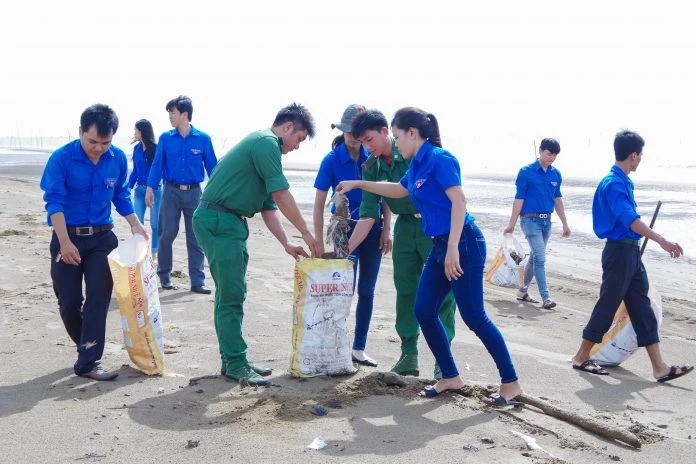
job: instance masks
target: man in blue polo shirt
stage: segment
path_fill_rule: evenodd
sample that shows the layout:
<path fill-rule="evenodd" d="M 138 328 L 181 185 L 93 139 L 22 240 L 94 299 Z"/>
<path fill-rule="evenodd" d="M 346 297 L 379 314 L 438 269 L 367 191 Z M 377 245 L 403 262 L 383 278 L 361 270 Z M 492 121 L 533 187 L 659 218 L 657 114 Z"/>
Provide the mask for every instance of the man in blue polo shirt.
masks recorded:
<path fill-rule="evenodd" d="M 503 233 L 510 233 L 514 231 L 517 218 L 521 217 L 521 227 L 530 247 L 530 257 L 524 271 L 524 285 L 517 291 L 517 300 L 535 303 L 539 302 L 529 296 L 527 289 L 535 276 L 544 309 L 551 309 L 557 305 L 551 300 L 545 274 L 546 247 L 551 231 L 551 215 L 555 208 L 563 226 L 562 237 L 568 237 L 571 233 L 566 220 L 560 187 L 562 182 L 561 173 L 552 165 L 560 151 L 560 145 L 557 140 L 545 137 L 540 144 L 539 157 L 535 162 L 521 168 L 516 179 L 516 194 L 509 223 Z"/>
<path fill-rule="evenodd" d="M 68 334 L 77 346 L 78 358 L 74 366 L 75 374 L 97 380 L 113 380 L 118 374 L 104 370 L 99 363 L 104 351 L 106 320 L 113 287 L 107 256 L 119 243 L 112 229 L 111 202 L 130 225 L 132 232 L 149 237 L 134 212 L 127 180 L 128 162 L 123 151 L 110 144 L 118 128 L 118 118 L 111 108 L 102 104 L 96 104 L 87 108 L 81 115 L 78 139 L 56 150 L 47 161 L 40 185 L 44 193 L 48 222 L 53 229 L 50 247 L 53 288 L 58 300 L 60 314 Z M 86 291 L 83 297 L 83 279 Z"/>
<path fill-rule="evenodd" d="M 682 376 L 692 371 L 695 367 L 687 365 L 668 365 L 662 358 L 659 342 L 658 324 L 648 296 L 649 282 L 640 254 L 639 242 L 642 237 L 653 240 L 675 259 L 683 254 L 683 249 L 678 243 L 669 241 L 654 231 L 640 219 L 633 193 L 634 185 L 628 176 L 631 172 L 635 172 L 642 159 L 644 140 L 639 134 L 625 129 L 616 134 L 614 142 L 615 163 L 608 175 L 601 180 L 594 195 L 592 211 L 594 232 L 601 239 L 606 239 L 601 261 L 603 271 L 599 297 L 583 333 L 580 348 L 572 359 L 573 368 L 598 375 L 610 374 L 590 359 L 590 353 L 594 344 L 601 342 L 604 335 L 609 329 L 616 312 L 623 300 L 637 336 L 638 346 L 645 347 L 651 362 L 654 378 L 659 382 L 665 382 Z"/>
<path fill-rule="evenodd" d="M 185 96 L 180 96 L 169 101 L 166 106 L 173 129 L 162 134 L 159 139 L 154 160 L 151 167 L 145 199 L 149 207 L 154 206 L 154 191 L 163 179 L 165 184 L 160 209 L 159 226 L 158 273 L 163 290 L 170 290 L 179 288 L 171 282 L 171 274 L 173 263 L 172 245 L 178 233 L 181 214 L 183 213 L 185 225 L 189 275 L 191 282 L 191 292 L 210 294 L 211 290 L 205 286 L 204 263 L 204 252 L 198 243 L 192 227 L 192 218 L 201 198 L 201 189 L 200 184 L 205 178 L 205 172 L 209 177 L 218 162 L 209 136 L 193 127 L 190 123 L 193 109 L 191 99 Z"/>

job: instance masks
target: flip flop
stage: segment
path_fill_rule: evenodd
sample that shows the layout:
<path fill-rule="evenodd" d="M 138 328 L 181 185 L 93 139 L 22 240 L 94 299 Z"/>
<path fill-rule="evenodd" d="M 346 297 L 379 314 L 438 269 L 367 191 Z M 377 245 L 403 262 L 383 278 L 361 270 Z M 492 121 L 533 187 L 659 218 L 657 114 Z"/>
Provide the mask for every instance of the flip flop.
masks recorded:
<path fill-rule="evenodd" d="M 364 360 L 360 360 L 354 356 L 352 356 L 352 360 L 353 362 L 363 366 L 373 367 L 377 367 L 378 363 L 375 361 L 369 358 Z"/>
<path fill-rule="evenodd" d="M 501 407 L 508 406 L 519 407 L 523 406 L 523 403 L 518 401 L 510 400 L 505 399 L 505 398 L 497 393 L 490 395 L 483 401 L 488 405 L 494 407 Z"/>
<path fill-rule="evenodd" d="M 657 382 L 663 383 L 680 377 L 685 375 L 689 373 L 694 370 L 694 366 L 680 366 L 672 365 L 669 373 L 657 379 Z M 681 372 L 677 372 L 678 369 Z"/>
<path fill-rule="evenodd" d="M 534 299 L 530 297 L 528 293 L 526 293 L 521 297 L 517 296 L 517 300 L 520 301 L 531 303 L 539 303 L 539 301 Z"/>
<path fill-rule="evenodd" d="M 580 370 L 589 373 L 597 375 L 609 375 L 608 371 L 600 366 L 592 360 L 588 359 L 579 365 L 574 364 L 572 365 L 573 369 Z"/>
<path fill-rule="evenodd" d="M 432 386 L 427 386 L 420 392 L 419 392 L 418 396 L 428 398 L 432 398 L 437 396 L 445 392 L 452 390 L 453 389 L 445 389 L 439 392 Z"/>

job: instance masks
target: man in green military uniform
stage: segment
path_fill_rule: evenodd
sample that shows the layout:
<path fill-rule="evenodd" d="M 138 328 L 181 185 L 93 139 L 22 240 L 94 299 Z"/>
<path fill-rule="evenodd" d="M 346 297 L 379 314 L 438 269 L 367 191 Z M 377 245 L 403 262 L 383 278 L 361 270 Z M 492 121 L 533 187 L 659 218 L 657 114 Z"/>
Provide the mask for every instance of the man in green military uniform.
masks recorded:
<path fill-rule="evenodd" d="M 247 360 L 247 346 L 242 336 L 243 305 L 246 294 L 246 272 L 249 257 L 246 244 L 249 234 L 246 219 L 260 212 L 267 227 L 283 246 L 286 252 L 295 258 L 308 255 L 302 247 L 288 242 L 288 237 L 277 213 L 277 208 L 296 227 L 313 255 L 317 254 L 317 245 L 289 189 L 289 184 L 282 171 L 281 156 L 297 148 L 308 137 L 315 136 L 314 119 L 304 106 L 293 103 L 279 111 L 270 129 L 251 133 L 230 150 L 220 161 L 210 178 L 193 217 L 193 226 L 198 241 L 204 250 L 215 285 L 214 318 L 222 362 L 222 374 L 233 380 L 245 381 L 252 385 L 268 385 L 268 381 L 261 376 L 270 375 L 271 370 L 251 363 Z"/>
<path fill-rule="evenodd" d="M 414 275 L 420 276 L 423 267 L 433 245 L 431 238 L 425 235 L 423 231 L 420 215 L 408 196 L 400 199 L 385 198 L 363 191 L 360 212 L 361 218 L 350 239 L 349 246 L 351 251 L 362 242 L 375 220 L 379 220 L 379 204 L 382 199 L 388 208 L 398 216 L 394 227 L 393 254 L 394 282 L 397 294 L 396 309 L 396 329 L 401 339 L 401 357 L 390 371 L 403 375 L 419 375 L 417 342 L 420 331 L 413 309 L 418 283 Z M 367 148 L 371 155 L 363 165 L 363 180 L 398 182 L 407 170 L 410 162 L 402 157 L 389 133 L 387 121 L 384 115 L 376 110 L 369 110 L 358 114 L 353 122 L 353 135 Z M 440 316 L 450 343 L 455 333 L 455 315 L 456 305 L 451 291 L 440 308 Z M 440 367 L 436 363 L 434 375 L 438 380 L 441 376 Z M 384 224 L 385 229 L 390 225 Z"/>

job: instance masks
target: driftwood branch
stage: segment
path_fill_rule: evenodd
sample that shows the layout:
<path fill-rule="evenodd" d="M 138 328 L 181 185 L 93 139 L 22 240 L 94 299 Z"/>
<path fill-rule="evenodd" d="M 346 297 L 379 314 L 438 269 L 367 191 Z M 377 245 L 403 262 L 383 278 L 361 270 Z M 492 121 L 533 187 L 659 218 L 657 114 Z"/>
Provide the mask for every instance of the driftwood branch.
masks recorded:
<path fill-rule="evenodd" d="M 546 414 L 578 426 L 599 435 L 625 443 L 636 448 L 640 448 L 642 444 L 638 437 L 634 434 L 625 430 L 602 423 L 596 420 L 558 407 L 536 397 L 526 394 L 521 394 L 514 399 L 542 410 Z"/>

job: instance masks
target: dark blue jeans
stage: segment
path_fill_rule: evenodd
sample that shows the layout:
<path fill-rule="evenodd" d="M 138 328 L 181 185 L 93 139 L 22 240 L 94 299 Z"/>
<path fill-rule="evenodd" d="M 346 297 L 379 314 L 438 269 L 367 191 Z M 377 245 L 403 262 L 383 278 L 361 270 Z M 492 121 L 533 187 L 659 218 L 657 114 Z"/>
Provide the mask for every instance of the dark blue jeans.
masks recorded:
<path fill-rule="evenodd" d="M 501 383 L 508 383 L 518 380 L 517 375 L 504 339 L 498 328 L 487 316 L 483 300 L 483 270 L 486 257 L 486 243 L 481 231 L 474 223 L 464 226 L 459 244 L 460 264 L 464 274 L 456 280 L 448 281 L 443 270 L 447 250 L 448 234 L 433 238 L 434 246 L 423 269 L 418 288 L 414 310 L 424 336 L 442 371 L 443 379 L 459 376 L 450 348 L 446 333 L 439 317 L 439 309 L 447 293 L 451 289 L 463 320 L 469 329 L 477 335 L 495 362 L 501 378 Z"/>
<path fill-rule="evenodd" d="M 376 222 L 365 239 L 348 258 L 353 262 L 354 272 L 354 289 L 356 278 L 358 282 L 357 286 L 358 298 L 355 317 L 356 319 L 353 350 L 364 350 L 366 346 L 366 341 L 373 309 L 375 287 L 381 262 L 382 254 L 379 247 L 382 230 L 382 222 Z M 352 234 L 354 227 L 354 222 L 349 233 Z"/>
<path fill-rule="evenodd" d="M 198 243 L 193 230 L 192 223 L 193 214 L 199 204 L 201 195 L 201 187 L 186 191 L 180 190 L 169 185 L 165 184 L 160 207 L 159 223 L 158 268 L 157 272 L 162 286 L 171 283 L 170 276 L 173 265 L 173 243 L 179 231 L 179 226 L 182 213 L 184 217 L 188 258 L 188 268 L 191 285 L 196 286 L 204 285 L 204 252 Z"/>
<path fill-rule="evenodd" d="M 113 287 L 113 283 L 107 257 L 110 252 L 118 246 L 118 239 L 111 230 L 88 236 L 70 235 L 70 239 L 77 248 L 82 262 L 76 266 L 66 264 L 62 261 L 56 262 L 56 258 L 60 250 L 60 244 L 54 232 L 50 244 L 51 266 L 50 270 L 54 291 L 58 299 L 59 312 L 69 336 L 77 344 L 78 358 L 74 366 L 74 372 L 79 375 L 90 371 L 103 355 L 107 315 Z M 83 278 L 85 285 L 85 296 L 83 296 Z"/>
<path fill-rule="evenodd" d="M 600 344 L 604 335 L 609 329 L 622 300 L 623 300 L 637 336 L 638 346 L 647 346 L 659 342 L 658 327 L 648 294 L 649 284 L 647 274 L 641 260 L 639 246 L 615 241 L 607 241 L 602 254 L 602 264 L 603 272 L 599 298 L 583 332 L 583 338 Z"/>

